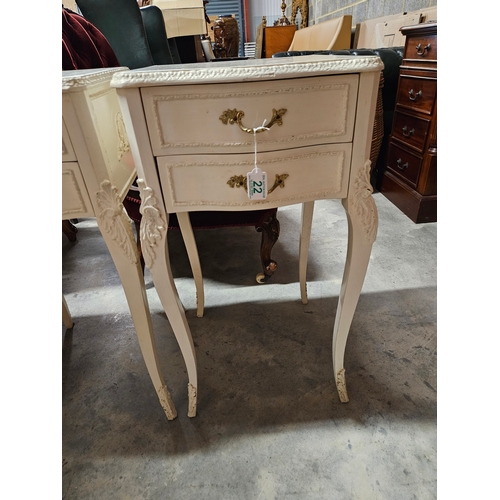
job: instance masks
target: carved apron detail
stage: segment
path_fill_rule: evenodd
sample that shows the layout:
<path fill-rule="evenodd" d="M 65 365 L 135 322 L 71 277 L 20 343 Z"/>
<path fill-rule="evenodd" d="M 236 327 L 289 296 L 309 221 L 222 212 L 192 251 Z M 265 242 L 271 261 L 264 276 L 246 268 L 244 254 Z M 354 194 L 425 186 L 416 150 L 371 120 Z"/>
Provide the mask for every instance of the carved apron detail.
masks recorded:
<path fill-rule="evenodd" d="M 162 217 L 160 212 L 157 207 L 157 201 L 151 188 L 147 187 L 143 179 L 138 179 L 137 182 L 140 192 L 141 201 L 140 212 L 142 216 L 140 228 L 140 234 L 141 246 L 145 264 L 148 269 L 152 269 L 156 256 L 154 249 L 162 238 L 162 232 L 165 231 L 167 226 Z"/>
<path fill-rule="evenodd" d="M 378 223 L 378 218 L 376 205 L 372 196 L 373 190 L 370 181 L 370 173 L 371 161 L 367 160 L 363 168 L 359 170 L 353 184 L 353 194 L 349 198 L 349 209 L 352 214 L 357 216 L 363 227 L 366 240 L 369 244 L 373 244 L 376 238 Z"/>
<path fill-rule="evenodd" d="M 128 259 L 133 264 L 138 263 L 138 257 L 137 248 L 134 242 L 134 238 L 131 223 L 126 214 L 122 203 L 119 198 L 117 188 L 111 184 L 110 180 L 105 180 L 100 184 L 101 190 L 96 193 L 97 203 L 100 211 L 97 217 L 100 221 L 102 225 L 102 229 L 117 243 Z"/>
<path fill-rule="evenodd" d="M 124 121 L 120 111 L 116 116 L 115 123 L 116 121 L 116 127 L 119 141 L 118 144 L 118 160 L 121 160 L 124 154 L 130 151 L 130 147 L 126 132 Z"/>

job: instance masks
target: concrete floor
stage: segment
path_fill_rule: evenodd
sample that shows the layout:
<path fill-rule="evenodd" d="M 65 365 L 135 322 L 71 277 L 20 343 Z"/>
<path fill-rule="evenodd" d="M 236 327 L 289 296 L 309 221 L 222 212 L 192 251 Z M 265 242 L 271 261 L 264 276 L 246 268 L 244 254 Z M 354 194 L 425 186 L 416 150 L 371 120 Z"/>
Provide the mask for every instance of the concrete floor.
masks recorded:
<path fill-rule="evenodd" d="M 331 355 L 331 337 L 346 251 L 347 223 L 339 201 L 324 201 L 316 203 L 308 271 L 309 305 L 301 305 L 298 280 L 299 205 L 278 210 L 282 233 L 273 253 L 280 267 L 270 282 L 258 286 L 254 276 L 260 269 L 259 252 L 260 236 L 252 227 L 196 231 L 205 282 L 206 307 L 204 318 L 196 318 L 194 285 L 180 234 L 172 231 L 169 242 L 175 281 L 185 307 L 197 350 L 199 373 L 198 416 L 187 418 L 187 376 L 181 355 L 147 270 L 145 278 L 162 370 L 180 416 L 167 422 L 145 368 L 120 282 L 94 219 L 80 220 L 76 245 L 62 238 L 62 288 L 75 322 L 73 329 L 62 328 L 63 384 L 63 454 L 62 497 L 66 499 L 152 499 L 255 500 L 259 499 L 336 500 L 426 500 L 436 498 L 436 386 L 436 224 L 416 225 L 379 193 L 374 196 L 379 210 L 379 232 L 347 344 L 345 362 L 350 403 L 341 404 L 334 385 Z"/>

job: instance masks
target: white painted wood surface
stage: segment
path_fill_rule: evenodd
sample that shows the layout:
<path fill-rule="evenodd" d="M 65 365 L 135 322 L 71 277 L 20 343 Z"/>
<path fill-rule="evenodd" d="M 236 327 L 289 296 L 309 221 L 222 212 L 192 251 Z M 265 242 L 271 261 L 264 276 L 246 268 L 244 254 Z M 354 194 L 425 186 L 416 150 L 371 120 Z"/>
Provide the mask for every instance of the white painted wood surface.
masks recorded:
<path fill-rule="evenodd" d="M 162 406 L 168 419 L 174 419 L 177 414 L 159 367 L 143 275 L 130 220 L 125 213 L 122 202 L 136 176 L 135 169 L 115 89 L 110 87 L 111 76 L 121 68 L 62 72 L 62 101 L 63 123 L 62 131 L 63 149 L 63 197 L 62 218 L 85 217 L 96 217 L 98 226 L 109 250 L 121 280 L 146 366 Z M 63 312 L 66 326 L 72 321 L 66 308 L 67 315 Z M 63 296 L 63 311 L 65 304 Z"/>
<path fill-rule="evenodd" d="M 371 142 L 380 73 L 383 66 L 379 58 L 371 56 L 305 56 L 279 59 L 266 59 L 159 67 L 115 73 L 111 85 L 116 87 L 140 182 L 143 213 L 151 214 L 141 225 L 141 244 L 151 252 L 146 260 L 164 307 L 182 351 L 188 371 L 189 416 L 196 415 L 197 379 L 196 357 L 189 327 L 172 278 L 166 245 L 168 212 L 185 213 L 196 210 L 246 210 L 303 203 L 303 212 L 299 269 L 302 301 L 306 304 L 306 269 L 314 203 L 316 199 L 337 198 L 342 200 L 349 226 L 348 251 L 333 334 L 333 361 L 336 384 L 341 401 L 348 401 L 343 362 L 347 338 L 366 272 L 373 243 L 376 237 L 378 220 L 369 179 Z M 248 172 L 253 159 L 253 137 L 235 124 L 221 126 L 219 118 L 225 109 L 233 108 L 245 111 L 245 127 L 254 128 L 273 113 L 266 107 L 287 109 L 280 126 L 276 124 L 257 143 L 264 146 L 258 157 L 272 174 L 290 173 L 283 185 L 269 194 L 266 200 L 250 202 L 243 188 L 232 188 L 226 183 L 230 177 Z M 185 239 L 191 240 L 185 225 L 181 225 Z M 224 99 L 224 89 L 228 89 L 228 100 Z M 190 125 L 185 127 L 181 123 L 185 118 Z"/>

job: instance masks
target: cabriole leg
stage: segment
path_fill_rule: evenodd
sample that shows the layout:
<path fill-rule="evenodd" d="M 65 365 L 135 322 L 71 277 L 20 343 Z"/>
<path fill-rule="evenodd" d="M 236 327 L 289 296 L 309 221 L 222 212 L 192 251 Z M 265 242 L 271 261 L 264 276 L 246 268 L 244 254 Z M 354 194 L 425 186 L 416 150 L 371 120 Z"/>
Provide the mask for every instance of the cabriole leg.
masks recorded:
<path fill-rule="evenodd" d="M 177 215 L 180 229 L 188 256 L 194 279 L 196 291 L 197 317 L 203 317 L 204 311 L 204 289 L 202 272 L 197 247 L 188 212 L 179 212 Z"/>
<path fill-rule="evenodd" d="M 125 213 L 123 206 L 119 201 L 116 188 L 108 181 L 104 181 L 101 185 L 101 190 L 95 195 L 100 211 L 96 218 L 99 228 L 109 250 L 121 280 L 135 328 L 139 344 L 145 363 L 161 404 L 168 419 L 172 420 L 176 418 L 177 412 L 160 370 L 156 349 L 148 301 L 145 288 L 144 277 L 140 264 L 137 247 L 134 237 L 130 220 Z"/>
<path fill-rule="evenodd" d="M 150 269 L 151 275 L 159 297 L 182 353 L 186 365 L 188 376 L 188 417 L 196 417 L 197 393 L 197 369 L 194 345 L 184 309 L 177 292 L 171 271 L 167 242 L 167 233 L 168 221 L 164 220 L 157 206 L 157 202 L 152 189 L 146 186 L 140 178 L 138 182 L 141 198 L 141 212 L 142 216 L 140 229 L 141 245 L 146 267 Z"/>
<path fill-rule="evenodd" d="M 336 385 L 341 402 L 349 402 L 345 378 L 344 359 L 345 348 L 350 327 L 359 298 L 369 262 L 372 246 L 376 236 L 378 224 L 378 218 L 376 206 L 371 194 L 372 190 L 369 180 L 369 161 L 366 168 L 360 171 L 354 183 L 348 198 L 341 201 L 346 211 L 348 223 L 348 244 L 346 261 L 334 326 L 333 337 L 333 366 Z"/>

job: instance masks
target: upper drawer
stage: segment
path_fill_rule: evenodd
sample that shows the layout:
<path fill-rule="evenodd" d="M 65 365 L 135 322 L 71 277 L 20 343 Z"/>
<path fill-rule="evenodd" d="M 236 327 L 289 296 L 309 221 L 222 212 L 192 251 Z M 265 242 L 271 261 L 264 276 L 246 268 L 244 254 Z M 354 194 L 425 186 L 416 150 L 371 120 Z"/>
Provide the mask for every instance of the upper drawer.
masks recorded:
<path fill-rule="evenodd" d="M 264 121 L 269 124 L 273 116 L 273 110 L 286 110 L 281 118 L 282 124 L 275 123 L 269 130 L 256 134 L 258 151 L 263 152 L 312 145 L 352 141 L 359 76 L 354 74 L 281 80 L 237 83 L 152 87 L 141 89 L 154 156 L 173 154 L 213 153 L 254 152 L 254 134 L 245 132 L 236 122 L 227 121 L 229 111 L 242 111 L 240 123 L 243 128 L 251 129 L 262 126 Z"/>
<path fill-rule="evenodd" d="M 397 102 L 398 106 L 402 106 L 406 108 L 418 111 L 430 115 L 432 115 L 436 98 L 437 88 L 437 80 L 433 78 L 429 78 L 406 75 L 400 75 Z"/>
<path fill-rule="evenodd" d="M 221 210 L 251 210 L 282 206 L 291 204 L 320 199 L 345 197 L 347 193 L 351 155 L 351 144 L 335 144 L 293 149 L 279 152 L 259 153 L 258 158 L 258 167 L 267 174 L 267 199 L 258 201 L 249 199 L 246 190 L 246 175 L 254 168 L 254 157 L 253 153 L 220 155 L 190 155 L 166 156 L 157 158 L 158 168 L 167 209 L 170 212 L 206 210 L 216 209 Z"/>
<path fill-rule="evenodd" d="M 433 62 L 437 61 L 437 34 L 433 35 L 427 35 L 411 37 L 408 38 L 404 58 L 412 61 L 413 62 L 424 61 Z"/>

